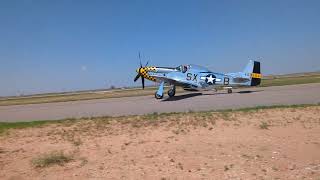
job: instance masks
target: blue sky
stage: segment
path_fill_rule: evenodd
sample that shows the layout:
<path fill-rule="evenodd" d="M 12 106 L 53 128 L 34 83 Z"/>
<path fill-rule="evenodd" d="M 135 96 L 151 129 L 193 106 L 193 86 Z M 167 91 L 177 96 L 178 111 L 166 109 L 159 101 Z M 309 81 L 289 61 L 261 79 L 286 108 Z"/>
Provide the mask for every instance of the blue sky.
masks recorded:
<path fill-rule="evenodd" d="M 261 57 L 263 74 L 278 74 L 320 70 L 320 1 L 316 0 L 250 0 L 209 0 L 179 1 L 127 0 L 106 0 L 78 1 L 66 0 L 2 0 L 0 6 L 0 96 L 36 93 L 105 88 L 112 86 L 125 86 L 140 85 L 132 82 L 139 63 L 138 52 L 142 52 L 145 61 L 150 60 L 150 65 L 167 66 L 177 66 L 181 64 L 193 63 L 207 66 L 214 71 L 221 72 L 241 71 L 249 59 Z"/>

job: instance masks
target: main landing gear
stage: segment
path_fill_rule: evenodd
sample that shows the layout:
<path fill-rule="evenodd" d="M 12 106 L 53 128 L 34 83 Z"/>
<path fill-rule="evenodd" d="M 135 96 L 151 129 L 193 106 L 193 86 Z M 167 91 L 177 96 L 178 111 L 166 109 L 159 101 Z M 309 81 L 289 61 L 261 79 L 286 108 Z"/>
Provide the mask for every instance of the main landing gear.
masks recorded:
<path fill-rule="evenodd" d="M 168 92 L 169 97 L 174 97 L 175 96 L 176 90 L 175 86 L 172 86 Z"/>
<path fill-rule="evenodd" d="M 164 86 L 164 82 L 161 82 L 158 89 L 155 94 L 155 98 L 158 99 L 162 99 L 163 97 L 164 92 L 163 94 Z"/>
<path fill-rule="evenodd" d="M 159 88 L 155 94 L 155 98 L 158 99 L 162 99 L 164 95 L 163 91 L 164 87 L 164 83 L 161 83 L 159 87 Z M 176 92 L 176 88 L 173 84 L 173 87 L 172 85 L 168 92 L 169 97 L 174 97 Z"/>

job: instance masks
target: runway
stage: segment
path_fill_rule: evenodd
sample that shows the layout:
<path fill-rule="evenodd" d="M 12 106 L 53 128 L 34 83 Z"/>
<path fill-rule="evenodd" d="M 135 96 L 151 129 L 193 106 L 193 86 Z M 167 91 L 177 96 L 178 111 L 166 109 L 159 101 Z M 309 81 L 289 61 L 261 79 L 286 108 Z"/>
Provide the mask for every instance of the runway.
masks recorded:
<path fill-rule="evenodd" d="M 213 92 L 211 91 L 176 94 L 176 97 L 168 99 L 167 94 L 163 100 L 157 100 L 152 96 L 128 97 L 80 101 L 53 103 L 23 105 L 5 106 L 0 106 L 0 122 L 16 122 L 23 121 L 46 120 L 54 120 L 68 118 L 73 118 L 99 116 L 114 116 L 147 114 L 155 112 L 161 113 L 164 112 L 175 112 L 198 111 L 216 110 L 225 109 L 250 107 L 259 106 L 282 105 L 299 104 L 313 104 L 320 103 L 320 82 L 314 84 L 294 85 L 257 88 L 235 89 L 233 94 L 228 94 L 224 91 Z"/>

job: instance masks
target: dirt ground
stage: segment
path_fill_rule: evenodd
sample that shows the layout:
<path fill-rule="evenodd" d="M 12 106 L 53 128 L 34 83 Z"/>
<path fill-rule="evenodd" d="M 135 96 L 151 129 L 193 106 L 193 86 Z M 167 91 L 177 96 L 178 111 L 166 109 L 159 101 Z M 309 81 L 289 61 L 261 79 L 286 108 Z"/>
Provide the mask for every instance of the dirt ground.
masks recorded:
<path fill-rule="evenodd" d="M 264 109 L 255 111 L 198 113 L 161 115 L 137 116 L 114 118 L 104 118 L 88 119 L 48 125 L 42 127 L 11 130 L 6 134 L 0 136 L 0 179 L 155 179 L 315 179 L 320 180 L 320 106 L 296 108 Z M 36 167 L 33 161 L 42 155 L 55 151 L 59 151 L 71 157 L 71 161 L 64 164 L 55 164 L 44 167 Z"/>

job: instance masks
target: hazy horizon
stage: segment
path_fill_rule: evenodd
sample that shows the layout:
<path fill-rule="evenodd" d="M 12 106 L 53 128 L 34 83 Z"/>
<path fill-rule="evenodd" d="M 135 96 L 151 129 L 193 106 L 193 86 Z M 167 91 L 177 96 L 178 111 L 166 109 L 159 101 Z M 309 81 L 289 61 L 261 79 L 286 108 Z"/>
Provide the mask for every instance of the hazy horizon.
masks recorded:
<path fill-rule="evenodd" d="M 250 59 L 260 59 L 263 74 L 282 74 L 320 71 L 320 1 L 315 0 L 301 1 L 293 0 L 271 1 L 256 0 L 204 1 L 97 1 L 33 1 L 9 0 L 0 2 L 0 72 L 0 96 L 7 96 L 23 94 L 34 94 L 50 92 L 58 92 L 108 88 L 112 85 L 117 87 L 130 86 L 139 86 L 141 82 L 134 83 L 133 79 L 136 74 L 135 69 L 139 66 L 138 51 L 143 53 L 143 64 L 149 60 L 149 65 L 174 67 L 183 64 L 198 64 L 207 67 L 216 72 L 236 72 L 241 71 Z"/>

